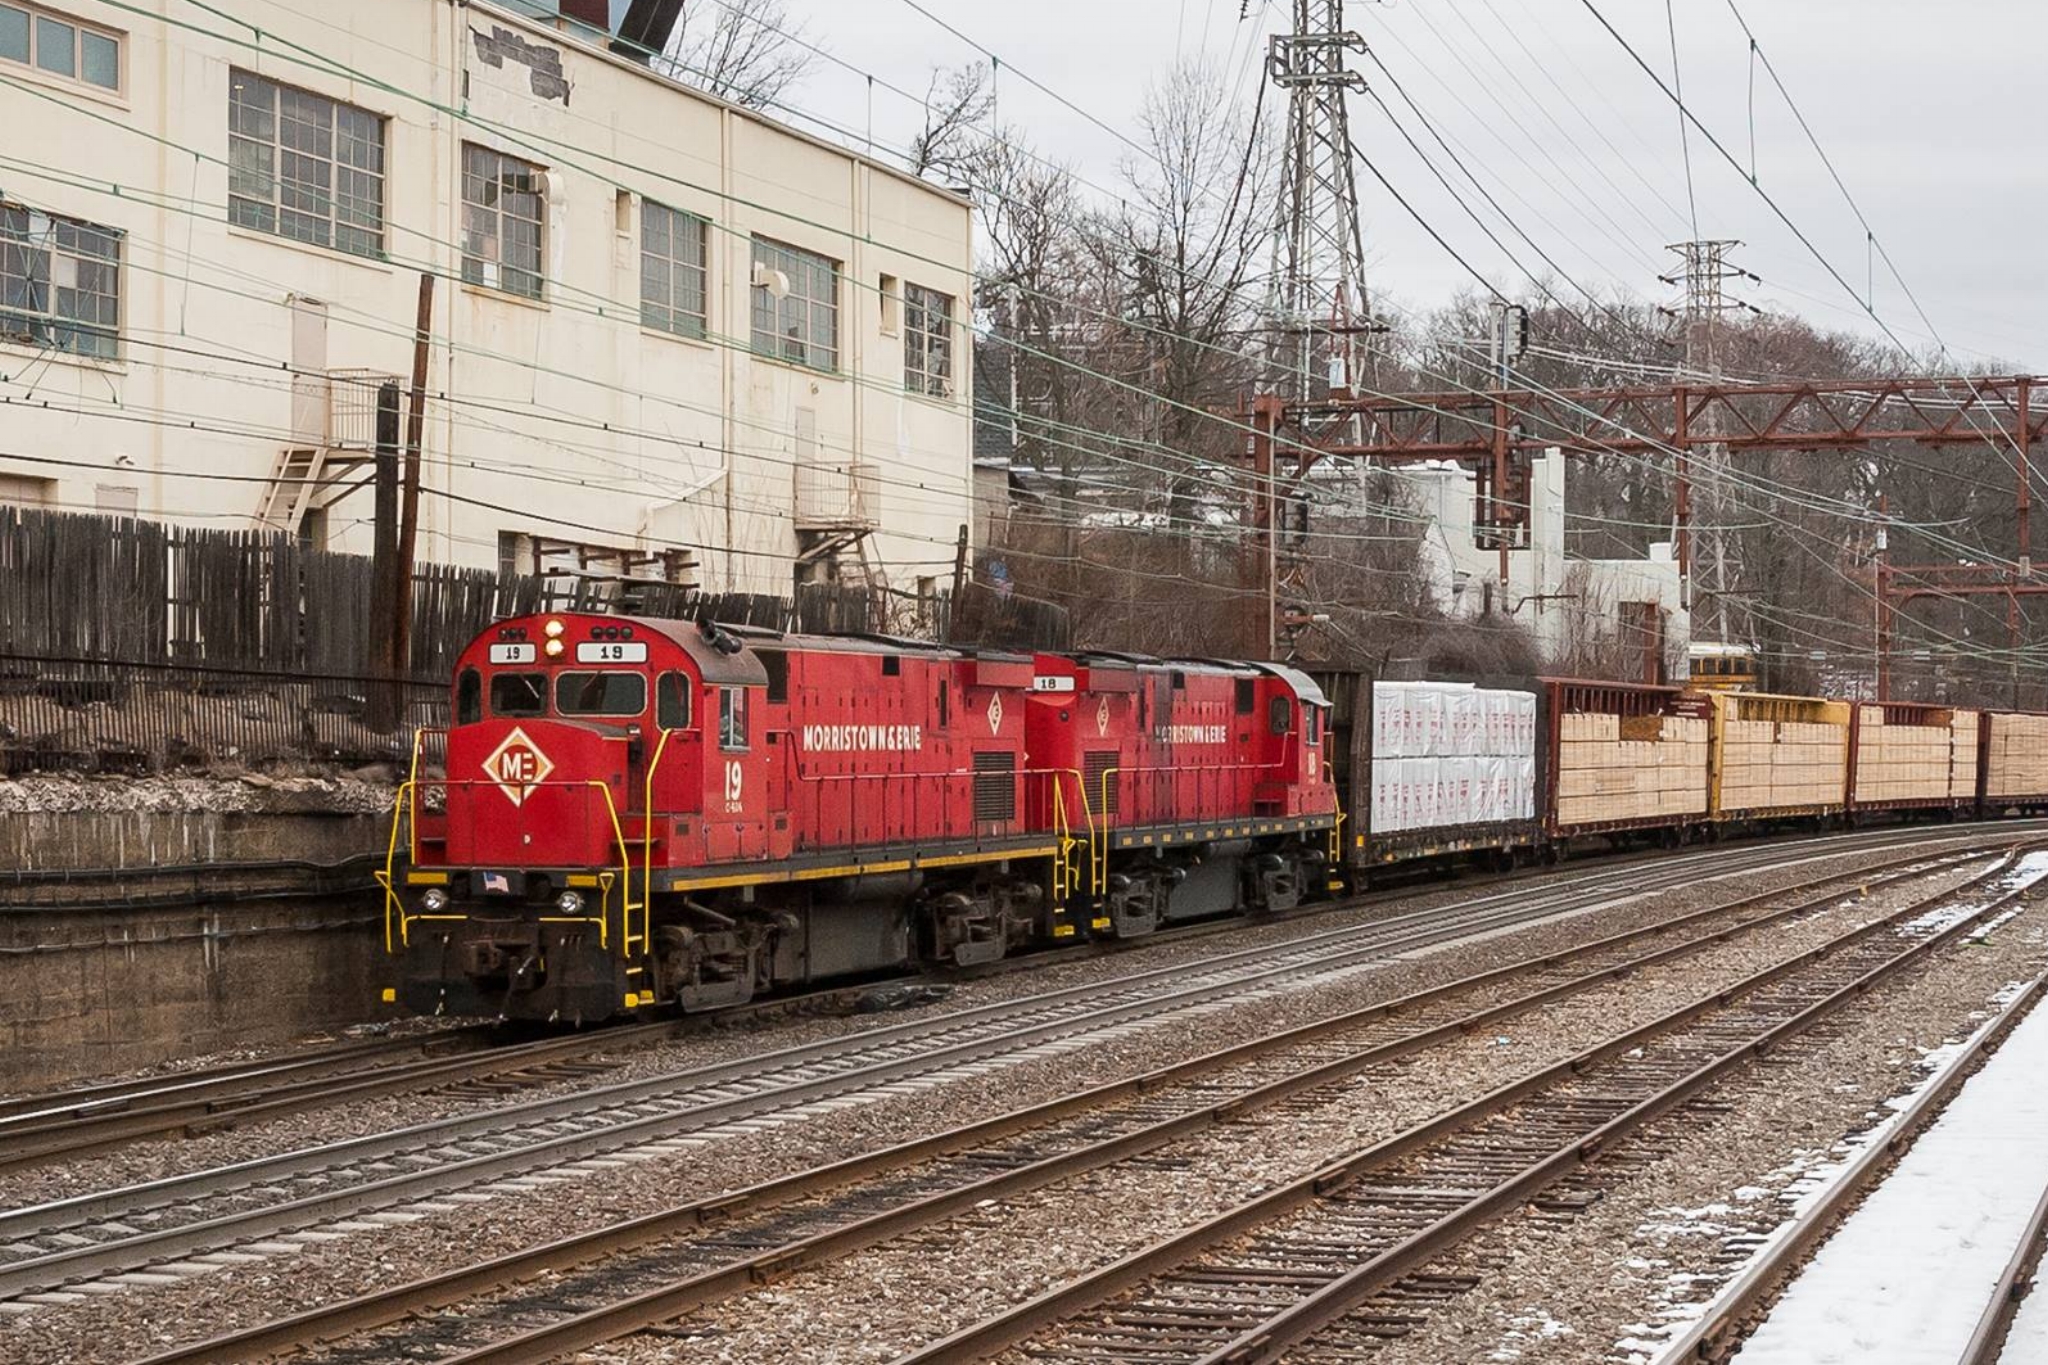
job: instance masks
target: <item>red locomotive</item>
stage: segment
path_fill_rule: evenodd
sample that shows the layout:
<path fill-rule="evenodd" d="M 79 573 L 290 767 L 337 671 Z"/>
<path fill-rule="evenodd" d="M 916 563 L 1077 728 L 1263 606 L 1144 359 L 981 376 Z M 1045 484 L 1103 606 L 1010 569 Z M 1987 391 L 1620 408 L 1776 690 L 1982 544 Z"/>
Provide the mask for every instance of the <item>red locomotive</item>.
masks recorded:
<path fill-rule="evenodd" d="M 1283 666 L 1109 655 L 972 652 L 885 637 L 806 637 L 681 621 L 561 613 L 506 620 L 470 643 L 457 662 L 444 782 L 413 775 L 402 794 L 387 882 L 387 947 L 402 963 L 395 997 L 414 1009 L 577 1022 L 653 1007 L 712 1008 L 777 987 L 931 963 L 988 961 L 1023 945 L 1142 934 L 1172 920 L 1288 907 L 1329 887 L 1340 817 L 1324 747 L 1328 702 L 1308 676 Z M 420 798 L 429 786 L 445 793 L 437 811 Z"/>

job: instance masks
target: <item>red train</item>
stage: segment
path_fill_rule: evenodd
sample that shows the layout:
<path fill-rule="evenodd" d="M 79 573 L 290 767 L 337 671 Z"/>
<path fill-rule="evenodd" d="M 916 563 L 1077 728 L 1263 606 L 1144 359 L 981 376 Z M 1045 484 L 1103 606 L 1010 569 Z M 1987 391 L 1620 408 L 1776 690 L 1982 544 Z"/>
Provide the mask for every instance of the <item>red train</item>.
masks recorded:
<path fill-rule="evenodd" d="M 1307 676 L 1286 666 L 1104 654 L 1028 655 L 962 650 L 882 637 L 804 637 L 680 621 L 559 613 L 506 620 L 472 642 L 457 663 L 444 781 L 411 777 L 402 795 L 387 878 L 387 946 L 402 965 L 390 997 L 414 1009 L 581 1022 L 654 1007 L 713 1008 L 777 987 L 931 963 L 987 961 L 1024 944 L 1141 934 L 1182 918 L 1285 909 L 1331 888 L 1342 824 L 1326 750 L 1328 700 Z"/>

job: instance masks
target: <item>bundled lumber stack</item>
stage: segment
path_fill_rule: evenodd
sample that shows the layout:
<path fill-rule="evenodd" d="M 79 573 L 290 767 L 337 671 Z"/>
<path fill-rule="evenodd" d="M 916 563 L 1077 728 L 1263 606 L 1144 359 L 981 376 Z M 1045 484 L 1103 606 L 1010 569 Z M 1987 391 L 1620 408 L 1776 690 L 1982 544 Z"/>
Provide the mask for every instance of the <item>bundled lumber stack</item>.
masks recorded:
<path fill-rule="evenodd" d="M 1706 718 L 1658 715 L 1625 717 L 1607 713 L 1579 712 L 1559 715 L 1556 811 L 1559 824 L 1570 826 L 1650 819 L 1662 816 L 1703 815 L 1707 808 L 1708 723 Z"/>
<path fill-rule="evenodd" d="M 1838 805 L 1845 799 L 1847 726 L 1820 720 L 1796 721 L 1733 718 L 1740 712 L 1723 711 L 1719 809 L 1728 812 Z"/>
<path fill-rule="evenodd" d="M 1971 801 L 1976 798 L 1978 783 L 1980 713 L 1970 711 L 1954 713 L 1950 729 L 1951 736 L 1949 796 L 1951 800 Z"/>
<path fill-rule="evenodd" d="M 1990 713 L 1985 763 L 1985 795 L 1990 798 L 2004 798 L 2048 796 L 2048 715 Z"/>
<path fill-rule="evenodd" d="M 1969 796 L 1974 793 L 1976 730 L 1975 713 L 1927 710 L 1917 718 L 1923 723 L 1888 722 L 1883 706 L 1861 705 L 1858 716 L 1855 800 L 1860 803 L 1931 802 Z"/>
<path fill-rule="evenodd" d="M 1531 820 L 1535 817 L 1535 746 L 1537 703 L 1534 694 L 1455 683 L 1382 681 L 1374 683 L 1371 831 L 1383 834 Z"/>

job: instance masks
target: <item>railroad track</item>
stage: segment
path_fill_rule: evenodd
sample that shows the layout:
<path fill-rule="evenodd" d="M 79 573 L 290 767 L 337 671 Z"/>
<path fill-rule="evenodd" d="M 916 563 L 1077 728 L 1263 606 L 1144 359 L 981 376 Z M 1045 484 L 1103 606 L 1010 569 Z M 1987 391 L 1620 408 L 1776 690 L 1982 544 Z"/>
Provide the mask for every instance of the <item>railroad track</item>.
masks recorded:
<path fill-rule="evenodd" d="M 1942 1115 L 2007 1036 L 2048 996 L 2048 974 L 2030 980 L 1898 1114 L 1880 1142 L 1870 1144 L 1784 1224 L 1770 1231 L 1764 1245 L 1712 1299 L 1705 1313 L 1656 1355 L 1661 1365 L 1726 1360 L 1736 1354 L 1747 1331 L 1766 1318 L 1777 1295 L 1800 1274 L 1814 1250 L 1834 1233 Z M 2048 1244 L 2048 1190 L 2043 1190 L 2015 1239 L 2011 1254 L 1989 1291 L 1970 1337 L 1955 1358 L 1959 1365 L 1999 1365 L 2007 1336 Z"/>
<path fill-rule="evenodd" d="M 1367 1071 L 1649 966 L 1701 952 L 1743 934 L 1843 903 L 1845 894 L 1921 879 L 1985 860 L 1973 852 L 1878 865 L 1739 900 L 1240 1044 L 1232 1048 L 853 1160 L 659 1213 L 173 1351 L 150 1365 L 186 1365 L 293 1351 L 310 1365 L 365 1365 L 396 1358 L 505 1362 L 547 1360 L 667 1319 L 770 1278 L 1072 1175 L 1135 1157 Z"/>
<path fill-rule="evenodd" d="M 67 1091 L 0 1099 L 0 1174 L 116 1149 L 145 1138 L 195 1136 L 312 1109 L 395 1094 L 467 1086 L 500 1096 L 565 1080 L 586 1079 L 610 1068 L 585 1066 L 576 1060 L 593 1052 L 618 1050 L 744 1019 L 850 1007 L 878 988 L 924 979 L 905 979 L 829 988 L 761 1002 L 715 1016 L 616 1027 L 563 1037 L 503 1043 L 489 1023 L 411 1039 L 355 1043 L 202 1070 L 94 1085 Z M 1245 921 L 1225 920 L 1183 926 L 1135 941 L 1107 940 L 1093 947 L 1098 956 L 1245 929 Z M 1078 960 L 1073 949 L 1025 955 L 939 976 L 941 980 L 964 980 Z M 1407 886 L 1316 905 L 1262 922 L 1272 924 L 1411 897 L 1417 889 Z M 1596 863 L 1600 875 L 1615 878 L 1638 857 Z M 1532 871 L 1495 877 L 1486 886 L 1510 885 Z M 1890 843 L 1897 830 L 1855 837 Z"/>
<path fill-rule="evenodd" d="M 1990 918 L 2031 885 L 2008 861 L 1971 882 L 1990 897 L 1942 921 L 1927 917 L 1960 894 L 1949 890 L 1865 925 L 1448 1112 L 902 1358 L 901 1365 L 978 1361 L 1020 1345 L 1036 1361 L 1097 1362 L 1112 1360 L 1248 1365 L 1298 1351 L 1302 1359 L 1350 1359 L 1409 1329 L 1433 1307 L 1469 1287 L 1469 1279 L 1428 1274 L 1428 1266 L 1500 1215 L 1532 1201 L 1566 1213 L 1598 1192 L 1572 1183 L 1625 1138 L 1684 1104 L 1755 1057 Z"/>
<path fill-rule="evenodd" d="M 590 1052 L 669 1035 L 674 1025 L 658 1024 L 510 1043 L 498 1042 L 495 1026 L 480 1024 L 400 1041 L 338 1046 L 258 1061 L 12 1101 L 0 1111 L 0 1173 L 115 1149 L 142 1138 L 167 1135 L 192 1136 L 312 1108 L 416 1090 L 449 1088 L 518 1089 L 608 1070 L 575 1060 Z"/>
<path fill-rule="evenodd" d="M 527 1195 L 537 1183 L 589 1175 L 619 1163 L 668 1157 L 714 1140 L 1076 1051 L 1108 1039 L 1374 970 L 1393 954 L 1627 901 L 1656 891 L 1882 848 L 1888 843 L 1924 844 L 1924 831 L 1883 838 L 1713 851 L 1600 873 L 1568 888 L 1502 891 L 1464 902 L 1217 956 L 1201 964 L 1162 968 L 991 1005 L 894 1023 L 857 1034 L 671 1075 L 620 1083 L 0 1213 L 0 1299 L 63 1304 L 78 1294 L 165 1283 L 254 1258 L 289 1254 L 338 1235 L 446 1212 L 448 1204 Z"/>

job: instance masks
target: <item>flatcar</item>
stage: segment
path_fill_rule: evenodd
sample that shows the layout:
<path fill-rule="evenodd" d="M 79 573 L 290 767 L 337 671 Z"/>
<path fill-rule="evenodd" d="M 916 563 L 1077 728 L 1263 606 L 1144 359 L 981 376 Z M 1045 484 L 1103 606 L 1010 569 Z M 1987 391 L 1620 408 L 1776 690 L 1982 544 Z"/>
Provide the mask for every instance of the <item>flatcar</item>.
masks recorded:
<path fill-rule="evenodd" d="M 386 938 L 399 978 L 386 995 L 410 1008 L 574 1023 L 655 1008 L 708 1009 L 743 1002 L 763 991 L 935 963 L 983 962 L 1022 947 L 1100 936 L 1135 937 L 1180 919 L 1285 909 L 1330 890 L 1341 817 L 1325 753 L 1328 702 L 1308 676 L 1285 666 L 1112 654 L 1030 655 L 969 651 L 886 637 L 799 636 L 694 622 L 562 613 L 518 617 L 489 628 L 456 661 L 444 777 L 421 772 L 422 741 L 400 798 L 386 881 Z"/>

